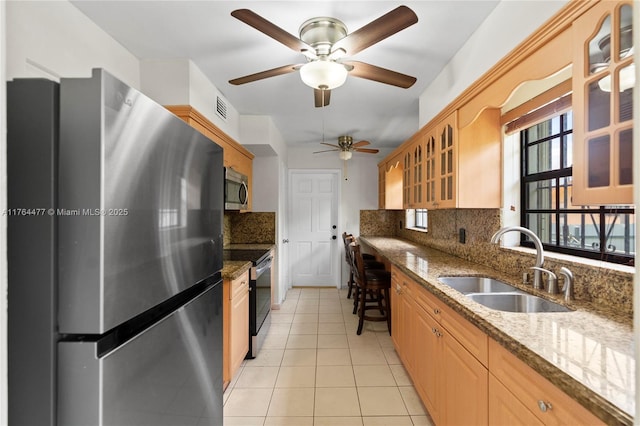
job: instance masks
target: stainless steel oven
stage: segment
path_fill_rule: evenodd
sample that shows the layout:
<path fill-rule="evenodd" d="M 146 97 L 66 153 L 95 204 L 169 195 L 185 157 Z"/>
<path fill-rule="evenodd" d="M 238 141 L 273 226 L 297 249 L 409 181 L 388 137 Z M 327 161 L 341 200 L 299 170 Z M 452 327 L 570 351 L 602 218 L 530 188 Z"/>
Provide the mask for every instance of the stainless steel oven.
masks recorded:
<path fill-rule="evenodd" d="M 273 258 L 269 251 L 267 254 L 256 261 L 251 269 L 250 276 L 249 318 L 250 330 L 250 334 L 249 351 L 246 358 L 255 358 L 262 344 L 270 326 L 270 317 L 269 315 L 271 303 L 271 271 Z"/>

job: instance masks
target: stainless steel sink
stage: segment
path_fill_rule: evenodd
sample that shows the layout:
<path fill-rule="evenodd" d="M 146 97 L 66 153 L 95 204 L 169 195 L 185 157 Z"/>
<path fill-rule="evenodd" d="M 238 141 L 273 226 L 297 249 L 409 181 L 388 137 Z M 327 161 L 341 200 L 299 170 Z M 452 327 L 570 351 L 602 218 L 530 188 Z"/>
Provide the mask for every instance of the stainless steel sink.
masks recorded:
<path fill-rule="evenodd" d="M 572 312 L 569 308 L 542 298 L 522 292 L 518 293 L 483 293 L 467 294 L 467 297 L 489 308 L 502 311 L 524 313 L 559 312 Z"/>
<path fill-rule="evenodd" d="M 523 292 L 515 287 L 498 280 L 486 277 L 460 276 L 453 276 L 449 277 L 441 277 L 437 279 L 443 283 L 464 294 L 475 293 L 488 293 Z"/>

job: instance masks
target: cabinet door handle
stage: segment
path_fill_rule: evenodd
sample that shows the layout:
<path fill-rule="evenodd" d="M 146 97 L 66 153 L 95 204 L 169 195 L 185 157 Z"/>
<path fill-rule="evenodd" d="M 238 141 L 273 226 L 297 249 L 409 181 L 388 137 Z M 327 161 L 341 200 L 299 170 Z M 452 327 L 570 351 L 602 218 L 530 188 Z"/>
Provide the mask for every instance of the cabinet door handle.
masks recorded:
<path fill-rule="evenodd" d="M 434 314 L 438 315 L 438 313 L 439 315 L 441 311 L 437 308 L 434 308 L 433 310 Z"/>
<path fill-rule="evenodd" d="M 546 402 L 542 400 L 539 400 L 538 402 L 538 406 L 541 412 L 547 412 L 547 411 L 552 409 L 553 408 L 551 403 L 550 402 Z"/>

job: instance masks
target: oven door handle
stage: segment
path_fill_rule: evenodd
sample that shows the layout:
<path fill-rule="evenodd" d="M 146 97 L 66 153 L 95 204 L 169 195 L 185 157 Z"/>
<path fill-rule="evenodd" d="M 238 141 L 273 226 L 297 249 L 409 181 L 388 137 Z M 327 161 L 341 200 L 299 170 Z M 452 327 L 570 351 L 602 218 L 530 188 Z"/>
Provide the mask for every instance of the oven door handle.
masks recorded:
<path fill-rule="evenodd" d="M 265 271 L 271 268 L 272 261 L 273 257 L 269 257 L 269 258 L 262 262 L 258 265 L 256 267 L 256 277 L 260 276 Z"/>

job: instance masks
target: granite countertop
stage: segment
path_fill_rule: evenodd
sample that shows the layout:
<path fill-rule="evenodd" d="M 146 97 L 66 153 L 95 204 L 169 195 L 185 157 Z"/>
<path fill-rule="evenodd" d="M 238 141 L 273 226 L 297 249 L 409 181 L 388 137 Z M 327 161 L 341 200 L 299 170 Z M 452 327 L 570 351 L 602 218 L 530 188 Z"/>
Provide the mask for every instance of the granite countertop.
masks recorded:
<path fill-rule="evenodd" d="M 473 301 L 461 293 L 438 281 L 439 276 L 481 275 L 499 279 L 544 297 L 548 296 L 523 285 L 511 276 L 507 276 L 495 270 L 403 239 L 386 237 L 361 237 L 360 241 L 374 249 L 382 256 L 484 332 L 491 338 L 497 341 L 555 385 L 608 424 L 632 424 L 635 413 L 635 363 L 633 329 L 628 323 L 615 321 L 588 310 L 577 301 L 567 305 L 576 311 L 563 313 L 515 313 L 492 310 Z"/>
<path fill-rule="evenodd" d="M 224 279 L 228 279 L 233 280 L 241 276 L 246 271 L 252 267 L 252 263 L 249 261 L 229 261 L 227 260 L 223 262 L 222 277 Z M 249 250 L 261 249 L 268 250 L 275 248 L 275 244 L 231 244 L 223 247 L 224 249 Z"/>
<path fill-rule="evenodd" d="M 223 247 L 223 249 L 232 249 L 246 250 L 261 249 L 270 250 L 276 247 L 275 244 L 263 243 L 256 243 L 254 244 L 230 244 Z"/>
<path fill-rule="evenodd" d="M 232 280 L 236 279 L 241 276 L 244 272 L 248 271 L 252 266 L 252 262 L 248 261 L 223 261 L 223 268 L 221 272 L 223 280 Z"/>

